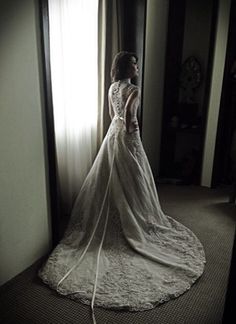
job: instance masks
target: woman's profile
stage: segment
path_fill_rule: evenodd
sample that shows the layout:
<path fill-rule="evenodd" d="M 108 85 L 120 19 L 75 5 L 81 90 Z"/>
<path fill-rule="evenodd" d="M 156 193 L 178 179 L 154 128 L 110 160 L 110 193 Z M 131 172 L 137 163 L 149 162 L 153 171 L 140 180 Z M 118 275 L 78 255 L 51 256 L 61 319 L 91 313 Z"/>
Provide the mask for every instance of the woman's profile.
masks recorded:
<path fill-rule="evenodd" d="M 201 243 L 192 231 L 162 211 L 150 166 L 141 142 L 137 117 L 137 111 L 140 99 L 140 89 L 130 81 L 138 75 L 137 57 L 134 53 L 120 52 L 114 58 L 111 70 L 112 83 L 109 89 L 108 97 L 111 120 L 110 126 L 90 171 L 78 195 L 73 207 L 69 224 L 63 238 L 51 254 L 39 272 L 41 279 L 59 293 L 86 304 L 91 305 L 93 320 L 95 324 L 94 306 L 116 309 L 125 309 L 131 311 L 139 311 L 151 309 L 157 305 L 183 294 L 203 273 L 205 261 L 205 253 Z"/>

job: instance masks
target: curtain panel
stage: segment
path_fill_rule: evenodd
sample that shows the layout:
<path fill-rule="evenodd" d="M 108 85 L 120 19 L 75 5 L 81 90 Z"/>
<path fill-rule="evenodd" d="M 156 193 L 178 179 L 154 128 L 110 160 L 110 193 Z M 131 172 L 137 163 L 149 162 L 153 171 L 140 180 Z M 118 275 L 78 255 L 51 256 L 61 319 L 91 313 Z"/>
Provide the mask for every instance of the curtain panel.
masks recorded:
<path fill-rule="evenodd" d="M 139 57 L 139 69 L 141 73 L 143 66 L 146 0 L 73 0 L 69 1 L 63 0 L 48 0 L 49 44 L 54 123 L 56 150 L 56 156 L 58 171 L 60 199 L 60 217 L 64 225 L 69 218 L 72 206 L 89 171 L 109 126 L 110 121 L 107 96 L 110 83 L 110 67 L 115 54 L 121 50 L 135 51 Z M 142 88 L 142 73 L 138 79 L 133 81 Z M 141 108 L 138 115 L 141 116 Z"/>
<path fill-rule="evenodd" d="M 68 219 L 72 206 L 86 176 L 90 169 L 110 122 L 108 111 L 107 93 L 110 83 L 110 66 L 115 53 L 120 49 L 119 0 L 73 0 L 69 1 L 63 0 L 48 0 L 49 14 L 49 37 L 52 92 L 56 150 L 61 198 L 61 216 Z"/>

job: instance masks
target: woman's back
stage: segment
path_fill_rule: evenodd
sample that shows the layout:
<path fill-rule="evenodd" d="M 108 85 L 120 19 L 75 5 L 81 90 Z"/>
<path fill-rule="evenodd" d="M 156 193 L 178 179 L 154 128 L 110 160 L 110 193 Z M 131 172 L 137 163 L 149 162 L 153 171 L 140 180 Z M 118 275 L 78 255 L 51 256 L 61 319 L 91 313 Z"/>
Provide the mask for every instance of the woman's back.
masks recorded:
<path fill-rule="evenodd" d="M 110 112 L 111 118 L 119 119 L 123 119 L 126 125 L 127 132 L 131 128 L 137 129 L 138 124 L 137 121 L 137 111 L 139 104 L 139 88 L 136 86 L 130 83 L 126 79 L 115 82 L 110 86 L 109 93 Z"/>
<path fill-rule="evenodd" d="M 126 102 L 130 95 L 133 91 L 138 90 L 138 87 L 133 84 L 132 84 L 125 80 L 119 80 L 121 81 L 114 82 L 110 87 L 109 92 L 109 96 L 111 100 L 112 106 L 114 110 L 114 113 L 120 116 L 120 114 L 124 114 L 124 110 Z"/>

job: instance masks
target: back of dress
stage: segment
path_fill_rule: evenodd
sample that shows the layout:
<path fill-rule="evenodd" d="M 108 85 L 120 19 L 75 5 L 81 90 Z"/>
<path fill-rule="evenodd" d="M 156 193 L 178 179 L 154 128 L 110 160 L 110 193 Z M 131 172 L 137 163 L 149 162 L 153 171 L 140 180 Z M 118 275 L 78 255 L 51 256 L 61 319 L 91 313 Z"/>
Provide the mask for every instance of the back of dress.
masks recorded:
<path fill-rule="evenodd" d="M 125 79 L 113 83 L 110 87 L 109 92 L 109 100 L 114 114 L 114 118 L 113 122 L 114 122 L 119 119 L 123 121 L 123 125 L 126 126 L 127 120 L 126 121 L 127 106 L 127 102 L 132 94 L 136 91 L 137 92 L 139 88 L 136 86 L 132 84 L 126 79 Z M 137 120 L 137 112 L 139 101 L 138 99 L 135 104 L 132 108 L 130 122 L 135 123 L 137 128 L 138 125 Z"/>

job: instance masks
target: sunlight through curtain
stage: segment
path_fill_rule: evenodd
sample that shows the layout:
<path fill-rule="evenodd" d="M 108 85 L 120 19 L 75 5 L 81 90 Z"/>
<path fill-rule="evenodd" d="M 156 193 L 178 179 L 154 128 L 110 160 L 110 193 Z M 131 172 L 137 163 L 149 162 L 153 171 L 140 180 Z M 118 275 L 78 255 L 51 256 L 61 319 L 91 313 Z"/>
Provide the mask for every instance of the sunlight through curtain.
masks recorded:
<path fill-rule="evenodd" d="M 57 155 L 61 192 L 64 203 L 69 211 L 76 196 L 91 166 L 97 150 L 97 128 L 98 106 L 98 45 L 98 0 L 49 0 L 49 23 L 50 45 L 50 56 L 53 102 L 55 131 Z"/>

